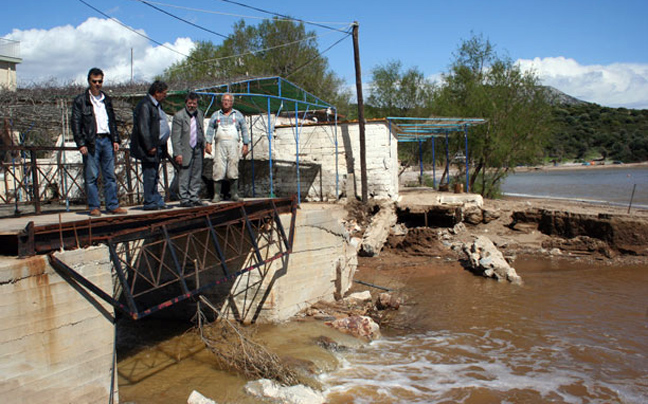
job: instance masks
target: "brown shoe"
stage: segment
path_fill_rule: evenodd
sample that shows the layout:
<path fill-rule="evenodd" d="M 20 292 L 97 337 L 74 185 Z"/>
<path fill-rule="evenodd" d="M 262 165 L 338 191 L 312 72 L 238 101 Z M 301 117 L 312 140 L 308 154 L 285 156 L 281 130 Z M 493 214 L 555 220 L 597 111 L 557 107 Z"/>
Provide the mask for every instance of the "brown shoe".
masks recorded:
<path fill-rule="evenodd" d="M 96 208 L 97 209 L 93 209 L 89 212 L 89 216 L 98 217 L 102 216 L 101 215 L 101 213 L 100 209 Z"/>
<path fill-rule="evenodd" d="M 125 214 L 128 212 L 125 208 L 119 207 L 113 210 L 108 210 L 108 213 L 111 214 Z"/>

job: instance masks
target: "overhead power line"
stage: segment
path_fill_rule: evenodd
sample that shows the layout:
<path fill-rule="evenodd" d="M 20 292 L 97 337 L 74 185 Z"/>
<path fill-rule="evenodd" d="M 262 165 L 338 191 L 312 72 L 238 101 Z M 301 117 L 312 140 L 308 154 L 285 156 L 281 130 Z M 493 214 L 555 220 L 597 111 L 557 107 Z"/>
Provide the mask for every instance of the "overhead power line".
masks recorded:
<path fill-rule="evenodd" d="M 251 51 L 243 53 L 225 56 L 221 57 L 198 61 L 193 62 L 188 65 L 192 66 L 205 63 L 215 62 L 228 59 L 260 53 L 276 49 L 293 45 L 297 43 L 304 42 L 309 40 L 323 37 L 324 35 L 313 35 L 301 39 L 266 48 Z M 309 63 L 317 58 L 337 44 L 350 35 L 349 31 L 344 33 L 346 34 L 339 40 L 322 52 L 321 52 L 307 63 Z M 169 70 L 174 70 L 187 67 L 185 66 L 179 66 L 175 67 L 171 66 L 170 65 Z M 305 66 L 303 65 L 298 68 L 300 69 Z"/>
<path fill-rule="evenodd" d="M 85 0 L 77 0 L 80 2 L 107 18 L 117 23 L 136 34 L 145 38 L 162 47 L 185 57 L 189 56 L 183 53 L 171 48 L 156 40 L 141 33 L 129 26 L 123 23 L 117 19 L 105 13 L 84 1 Z"/>
<path fill-rule="evenodd" d="M 317 55 L 310 59 L 300 66 L 296 68 L 291 72 L 286 75 L 286 79 L 287 78 L 301 70 L 317 59 L 323 57 L 324 52 L 325 53 L 348 37 L 351 33 L 352 32 L 347 32 L 344 36 L 334 43 L 328 47 L 323 51 L 318 53 Z"/>
<path fill-rule="evenodd" d="M 229 0 L 217 0 L 223 2 L 237 5 L 267 14 L 283 18 L 284 19 L 288 19 L 301 22 L 307 24 L 318 26 L 327 29 L 337 31 L 342 31 L 339 29 L 315 22 L 311 22 L 281 14 L 266 10 L 256 7 L 245 4 L 237 1 Z"/>
<path fill-rule="evenodd" d="M 189 21 L 178 16 L 174 14 L 168 12 L 146 1 L 142 0 L 136 0 L 154 9 L 181 21 L 212 34 L 219 36 L 226 39 L 229 37 L 219 33 Z"/>
<path fill-rule="evenodd" d="M 148 3 L 166 7 L 171 8 L 202 13 L 209 14 L 221 15 L 225 16 L 236 17 L 247 19 L 257 19 L 262 20 L 267 19 L 267 17 L 255 16 L 240 14 L 211 10 L 202 9 L 178 5 L 166 3 L 152 1 L 148 1 Z M 311 24 L 329 24 L 338 25 L 346 27 L 351 23 L 347 22 L 319 21 L 306 21 L 306 23 Z M 287 21 L 296 22 L 303 21 L 293 18 L 277 18 L 282 21 Z M 142 0 L 132 0 L 131 1 L 139 2 Z M 345 30 L 343 27 L 339 30 Z"/>

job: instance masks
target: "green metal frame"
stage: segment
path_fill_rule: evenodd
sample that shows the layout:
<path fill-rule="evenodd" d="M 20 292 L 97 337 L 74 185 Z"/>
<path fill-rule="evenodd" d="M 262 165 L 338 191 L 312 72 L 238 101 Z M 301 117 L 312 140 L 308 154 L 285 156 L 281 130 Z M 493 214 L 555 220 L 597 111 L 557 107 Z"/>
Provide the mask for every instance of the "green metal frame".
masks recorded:
<path fill-rule="evenodd" d="M 399 142 L 418 142 L 419 146 L 419 155 L 420 177 L 423 178 L 422 147 L 422 143 L 431 138 L 433 158 L 433 187 L 436 188 L 435 158 L 435 137 L 445 136 L 446 165 L 445 169 L 448 186 L 449 184 L 449 165 L 450 163 L 448 145 L 448 138 L 450 133 L 457 132 L 463 132 L 465 141 L 466 188 L 466 192 L 470 192 L 468 138 L 468 131 L 469 127 L 479 125 L 486 123 L 486 119 L 476 118 L 446 118 L 432 117 L 428 118 L 416 117 L 386 117 L 389 123 L 390 137 L 394 132 Z"/>

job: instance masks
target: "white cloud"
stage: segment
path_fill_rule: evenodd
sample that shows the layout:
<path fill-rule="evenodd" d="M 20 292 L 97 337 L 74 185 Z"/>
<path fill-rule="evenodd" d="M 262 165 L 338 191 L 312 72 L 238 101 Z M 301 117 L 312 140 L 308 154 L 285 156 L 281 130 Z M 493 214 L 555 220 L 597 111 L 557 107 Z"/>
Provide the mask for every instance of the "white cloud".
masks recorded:
<path fill-rule="evenodd" d="M 13 30 L 6 38 L 20 41 L 21 57 L 24 61 L 16 67 L 20 85 L 45 82 L 53 78 L 62 83 L 73 81 L 85 83 L 87 72 L 91 67 L 98 67 L 103 70 L 109 83 L 125 82 L 131 79 L 131 47 L 133 51 L 133 72 L 135 80 L 149 81 L 173 63 L 185 58 L 181 55 L 154 43 L 111 20 L 92 17 L 76 27 L 70 25 L 55 27 L 48 30 L 37 29 L 23 30 Z M 165 43 L 165 46 L 183 54 L 188 55 L 194 44 L 190 38 L 177 38 L 173 44 Z M 137 31 L 145 35 L 143 30 Z"/>
<path fill-rule="evenodd" d="M 554 87 L 576 98 L 606 106 L 644 109 L 648 109 L 648 65 L 641 64 L 618 63 L 607 65 L 582 65 L 573 59 L 561 57 L 549 57 L 530 60 L 521 59 L 517 61 L 522 69 L 535 71 L 544 84 Z"/>

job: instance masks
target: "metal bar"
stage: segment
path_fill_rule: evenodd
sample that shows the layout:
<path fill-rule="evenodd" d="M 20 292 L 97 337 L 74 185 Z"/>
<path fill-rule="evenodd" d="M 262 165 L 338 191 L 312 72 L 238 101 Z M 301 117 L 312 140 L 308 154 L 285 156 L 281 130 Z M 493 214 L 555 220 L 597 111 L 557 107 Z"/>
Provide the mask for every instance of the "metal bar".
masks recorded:
<path fill-rule="evenodd" d="M 215 248 L 220 261 L 223 272 L 227 276 L 229 275 L 229 271 L 227 267 L 226 260 L 225 256 L 219 243 L 217 239 L 217 234 L 212 223 L 208 215 L 206 219 L 210 233 L 212 237 L 212 241 Z"/>
<path fill-rule="evenodd" d="M 122 286 L 122 293 L 126 294 L 126 299 L 131 315 L 137 313 L 137 307 L 134 298 L 130 289 L 125 275 L 118 255 L 116 252 L 114 244 L 110 241 L 107 242 L 112 262 L 119 279 Z"/>
<path fill-rule="evenodd" d="M 423 172 L 423 162 L 422 155 L 423 157 L 422 146 L 422 142 L 420 139 L 418 143 L 419 149 L 419 164 L 420 168 L 419 185 L 422 185 L 423 183 L 423 177 L 424 173 Z"/>
<path fill-rule="evenodd" d="M 240 270 L 233 274 L 221 278 L 206 284 L 185 294 L 179 296 L 168 300 L 162 303 L 137 313 L 133 318 L 136 320 L 141 319 L 149 315 L 157 312 L 163 309 L 198 295 L 211 288 L 250 271 L 253 269 L 258 267 L 263 264 L 268 263 L 287 255 L 286 253 L 279 253 L 263 262 L 255 264 Z"/>
<path fill-rule="evenodd" d="M 268 137 L 269 159 L 269 169 L 270 191 L 269 196 L 274 198 L 273 179 L 273 175 L 272 152 L 272 135 L 273 131 L 271 123 L 271 111 L 270 98 L 267 98 L 267 102 L 268 124 Z"/>
<path fill-rule="evenodd" d="M 292 252 L 292 246 L 294 245 L 295 227 L 296 221 L 297 205 L 294 199 L 294 197 L 291 206 L 291 221 L 290 225 L 289 242 L 290 248 L 288 252 Z"/>
<path fill-rule="evenodd" d="M 450 117 L 446 118 L 440 118 L 435 117 L 433 118 L 411 117 L 388 117 L 385 119 L 392 120 L 403 120 L 426 121 L 458 121 L 477 122 L 482 123 L 487 121 L 482 118 L 454 118 Z"/>
<path fill-rule="evenodd" d="M 252 117 L 250 116 L 250 155 L 251 166 L 252 188 L 252 196 L 256 198 L 255 179 L 255 175 L 254 154 L 254 146 L 253 131 L 253 127 L 254 125 L 252 121 Z M 248 85 L 249 87 L 249 82 Z"/>
<path fill-rule="evenodd" d="M 301 201 L 301 192 L 299 166 L 299 133 L 300 129 L 299 124 L 299 116 L 298 103 L 295 103 L 295 136 L 296 158 L 296 169 L 297 189 L 297 193 L 298 203 L 302 202 Z"/>
<path fill-rule="evenodd" d="M 274 215 L 274 220 L 278 229 L 285 246 L 286 250 L 290 250 L 291 246 L 289 245 L 289 241 L 285 233 L 279 214 L 273 201 L 271 201 L 273 207 Z"/>
<path fill-rule="evenodd" d="M 172 241 L 168 233 L 167 228 L 164 224 L 162 227 L 163 234 L 167 244 L 168 248 L 173 260 L 179 279 L 180 279 L 181 287 L 184 293 L 189 293 L 189 290 L 186 284 L 182 267 L 180 264 Z M 160 257 L 161 260 L 164 260 L 164 257 Z"/>
<path fill-rule="evenodd" d="M 450 180 L 450 175 L 449 171 L 450 167 L 449 152 L 449 146 L 448 141 L 449 143 L 448 136 L 448 131 L 446 131 L 445 142 L 446 162 L 446 182 L 449 186 Z"/>
<path fill-rule="evenodd" d="M 432 148 L 432 158 L 433 178 L 433 188 L 436 189 L 436 172 L 435 147 L 435 140 L 434 136 L 431 140 Z"/>
<path fill-rule="evenodd" d="M 378 289 L 388 291 L 393 291 L 393 289 L 388 288 L 380 286 L 366 282 L 358 280 L 354 280 L 354 282 L 360 284 Z"/>
<path fill-rule="evenodd" d="M 470 192 L 469 171 L 469 165 L 468 144 L 468 127 L 467 124 L 464 128 L 465 144 L 465 158 L 466 180 L 466 193 Z"/>
<path fill-rule="evenodd" d="M 282 101 L 292 103 L 298 102 L 302 104 L 307 106 L 316 107 L 316 109 L 322 109 L 332 107 L 332 105 L 324 102 L 322 103 L 316 103 L 310 102 L 306 100 L 301 100 L 283 97 L 267 94 L 249 93 L 245 93 L 229 92 L 235 97 L 246 97 L 244 96 L 253 97 L 264 97 L 270 99 Z M 196 94 L 203 95 L 212 95 L 217 96 L 225 93 L 219 93 L 203 92 L 201 91 Z"/>
<path fill-rule="evenodd" d="M 79 283 L 97 296 L 111 305 L 115 308 L 121 310 L 127 314 L 132 315 L 132 311 L 124 305 L 112 297 L 73 269 L 50 253 L 48 257 L 50 265 L 56 270 L 63 272 L 73 278 L 75 282 Z"/>
<path fill-rule="evenodd" d="M 132 177 L 131 172 L 132 168 L 130 158 L 130 151 L 126 150 L 124 153 L 125 168 L 126 172 L 127 186 L 127 193 L 130 206 L 134 204 L 133 194 Z"/>
<path fill-rule="evenodd" d="M 339 165 L 338 158 L 339 160 L 338 151 L 338 122 L 337 109 L 335 109 L 335 119 L 334 134 L 335 138 L 334 142 L 335 146 L 335 170 L 336 176 L 335 180 L 336 188 L 336 200 L 339 200 Z M 347 198 L 349 197 L 347 194 Z"/>
<path fill-rule="evenodd" d="M 36 151 L 33 147 L 30 151 L 30 155 L 31 161 L 30 163 L 32 172 L 32 192 L 34 205 L 36 214 L 41 214 L 40 192 L 39 187 L 38 171 Z"/>
<path fill-rule="evenodd" d="M 250 239 L 250 241 L 254 249 L 255 254 L 259 263 L 263 262 L 263 259 L 259 250 L 256 238 L 257 237 L 253 230 L 246 212 L 244 206 L 241 206 L 240 210 L 243 216 L 245 223 Z"/>

